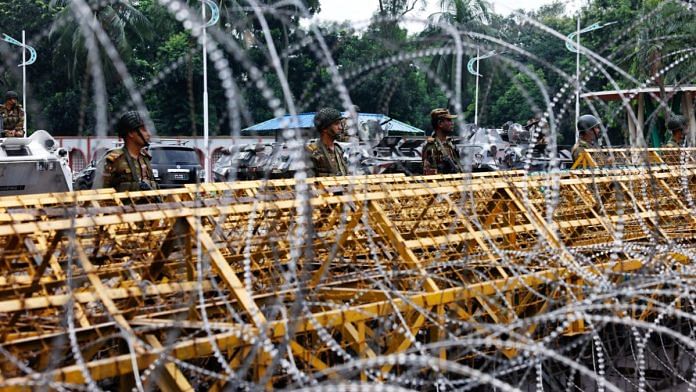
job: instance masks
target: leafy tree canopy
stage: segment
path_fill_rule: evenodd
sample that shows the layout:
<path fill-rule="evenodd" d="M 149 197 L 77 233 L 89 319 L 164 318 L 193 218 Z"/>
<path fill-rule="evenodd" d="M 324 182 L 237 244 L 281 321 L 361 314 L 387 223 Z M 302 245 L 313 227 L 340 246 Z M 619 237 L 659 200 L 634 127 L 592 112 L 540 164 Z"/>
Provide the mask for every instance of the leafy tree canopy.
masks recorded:
<path fill-rule="evenodd" d="M 288 111 L 290 101 L 298 111 L 313 111 L 324 105 L 344 106 L 346 96 L 364 112 L 384 113 L 423 129 L 429 129 L 428 112 L 434 107 L 462 107 L 465 122 L 474 122 L 476 77 L 465 70 L 468 60 L 478 54 L 497 53 L 480 61 L 478 118 L 481 126 L 496 127 L 509 120 L 521 122 L 551 109 L 560 121 L 560 141 L 572 144 L 574 109 L 575 55 L 566 49 L 564 37 L 576 29 L 576 15 L 569 15 L 561 1 L 533 11 L 503 16 L 496 14 L 486 0 L 438 0 L 440 11 L 430 17 L 430 25 L 418 34 L 409 34 L 399 23 L 404 16 L 427 3 L 422 0 L 375 0 L 375 17 L 368 28 L 358 31 L 346 24 L 324 24 L 318 28 L 321 38 L 304 22 L 322 8 L 319 0 L 305 0 L 302 4 L 265 0 L 256 2 L 263 7 L 255 12 L 246 2 L 219 0 L 221 20 L 209 32 L 210 42 L 225 42 L 210 47 L 208 63 L 210 121 L 212 134 L 226 135 L 274 116 L 275 107 Z M 90 16 L 113 47 L 97 46 L 111 116 L 134 105 L 134 99 L 113 59 L 115 54 L 122 61 L 162 135 L 200 135 L 202 131 L 202 86 L 203 62 L 198 34 L 183 24 L 156 0 L 86 0 Z M 581 25 L 615 22 L 599 30 L 580 35 L 582 44 L 605 61 L 584 54 L 581 59 L 582 89 L 588 91 L 648 85 L 694 84 L 696 65 L 693 54 L 696 20 L 683 2 L 647 0 L 591 0 L 580 11 Z M 47 129 L 55 135 L 93 135 L 95 123 L 94 77 L 87 46 L 97 36 L 84 28 L 91 20 L 77 17 L 75 3 L 65 0 L 0 0 L 1 31 L 19 39 L 25 29 L 28 43 L 40 53 L 37 62 L 27 68 L 29 129 Z M 4 42 L 0 44 L 0 85 L 5 89 L 21 90 L 21 50 Z M 606 116 L 612 135 L 618 139 L 625 133 L 620 106 L 595 104 Z M 200 13 L 200 1 L 187 1 L 192 12 Z M 457 88 L 461 93 L 461 102 L 455 102 Z M 554 106 L 549 108 L 543 94 Z"/>

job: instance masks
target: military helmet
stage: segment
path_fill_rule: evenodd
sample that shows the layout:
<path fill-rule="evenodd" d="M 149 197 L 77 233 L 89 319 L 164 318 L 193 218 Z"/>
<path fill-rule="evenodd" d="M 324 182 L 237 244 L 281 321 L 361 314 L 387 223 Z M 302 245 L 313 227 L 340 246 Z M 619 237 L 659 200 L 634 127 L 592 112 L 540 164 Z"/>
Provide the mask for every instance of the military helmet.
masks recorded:
<path fill-rule="evenodd" d="M 430 111 L 431 121 L 431 125 L 433 129 L 433 135 L 438 126 L 440 121 L 444 119 L 453 119 L 458 116 L 450 114 L 449 110 L 445 108 L 437 108 Z"/>
<path fill-rule="evenodd" d="M 686 119 L 684 116 L 678 115 L 672 115 L 667 124 L 667 127 L 669 131 L 681 130 L 683 131 L 686 127 Z"/>
<path fill-rule="evenodd" d="M 341 114 L 337 109 L 327 107 L 321 109 L 315 114 L 314 119 L 314 124 L 316 131 L 320 132 L 328 127 L 334 123 L 344 118 Z"/>
<path fill-rule="evenodd" d="M 6 101 L 12 98 L 17 99 L 19 97 L 17 92 L 13 91 L 7 91 L 5 95 L 5 99 Z"/>
<path fill-rule="evenodd" d="M 437 108 L 432 110 L 430 114 L 431 116 L 431 120 L 438 120 L 442 118 L 451 119 L 458 117 L 455 115 L 450 114 L 449 110 L 444 108 Z"/>
<path fill-rule="evenodd" d="M 590 130 L 595 127 L 600 125 L 601 123 L 599 119 L 593 115 L 589 114 L 579 116 L 577 123 L 577 127 L 578 131 L 582 132 Z"/>
<path fill-rule="evenodd" d="M 118 121 L 116 128 L 118 133 L 118 137 L 124 138 L 129 131 L 138 129 L 145 124 L 139 112 L 135 111 L 128 111 L 122 115 Z"/>

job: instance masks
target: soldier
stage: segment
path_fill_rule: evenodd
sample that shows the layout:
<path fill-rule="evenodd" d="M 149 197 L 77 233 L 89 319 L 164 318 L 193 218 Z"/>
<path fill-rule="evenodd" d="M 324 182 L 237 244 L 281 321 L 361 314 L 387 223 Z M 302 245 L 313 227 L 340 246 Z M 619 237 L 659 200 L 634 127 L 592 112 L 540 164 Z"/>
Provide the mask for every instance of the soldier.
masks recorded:
<path fill-rule="evenodd" d="M 316 114 L 314 118 L 315 129 L 319 134 L 319 139 L 315 142 L 308 145 L 307 150 L 310 156 L 314 176 L 343 176 L 348 174 L 347 167 L 342 148 L 336 143 L 344 129 L 344 118 L 339 111 L 333 108 L 322 108 Z"/>
<path fill-rule="evenodd" d="M 335 141 L 347 143 L 350 142 L 350 134 L 345 131 L 349 128 L 347 128 L 347 124 L 345 124 L 346 119 L 342 121 L 344 121 L 343 128 L 343 132 L 342 130 L 340 137 Z M 360 107 L 357 105 L 353 105 L 353 109 L 354 111 L 358 116 L 358 121 L 359 119 Z M 360 123 L 359 121 L 357 125 L 356 123 L 356 130 L 360 129 L 360 126 L 364 124 Z M 348 113 L 345 114 L 348 115 Z"/>
<path fill-rule="evenodd" d="M 104 163 L 96 175 L 93 188 L 111 187 L 117 190 L 118 192 L 148 190 L 157 188 L 150 162 L 150 157 L 143 148 L 149 146 L 150 134 L 145 127 L 143 119 L 137 111 L 128 111 L 120 118 L 117 124 L 117 132 L 124 142 L 123 148 L 116 149 L 108 153 L 104 159 Z"/>
<path fill-rule="evenodd" d="M 13 91 L 7 91 L 4 105 L 0 105 L 0 116 L 2 119 L 2 137 L 20 137 L 24 136 L 24 110 L 18 103 L 18 94 Z"/>
<path fill-rule="evenodd" d="M 433 129 L 433 137 L 428 138 L 422 152 L 423 166 L 423 175 L 459 173 L 463 171 L 460 162 L 460 158 L 459 153 L 449 137 L 453 129 L 453 120 L 456 116 L 450 114 L 447 109 L 439 108 L 431 110 L 431 122 Z"/>
<path fill-rule="evenodd" d="M 582 153 L 587 149 L 595 148 L 601 131 L 600 126 L 600 121 L 594 115 L 587 114 L 579 117 L 577 124 L 577 128 L 579 132 L 579 139 L 573 147 L 571 151 L 573 160 L 573 162 L 576 162 Z"/>
<path fill-rule="evenodd" d="M 686 118 L 682 116 L 678 115 L 674 115 L 669 119 L 667 126 L 668 130 L 671 131 L 672 137 L 662 146 L 668 148 L 685 147 L 686 143 L 684 136 L 684 131 L 687 127 Z"/>

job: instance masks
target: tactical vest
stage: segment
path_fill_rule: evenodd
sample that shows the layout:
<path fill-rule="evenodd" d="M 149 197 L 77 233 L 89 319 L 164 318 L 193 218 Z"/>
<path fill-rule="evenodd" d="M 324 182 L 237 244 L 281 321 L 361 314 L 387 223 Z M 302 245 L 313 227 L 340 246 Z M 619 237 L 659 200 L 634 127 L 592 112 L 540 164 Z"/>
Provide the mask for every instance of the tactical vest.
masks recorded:
<path fill-rule="evenodd" d="M 440 141 L 436 139 L 430 139 L 424 147 L 423 150 L 427 160 L 431 160 L 430 164 L 434 164 L 438 174 L 451 174 L 463 172 L 456 149 L 449 139 L 444 144 Z"/>
<path fill-rule="evenodd" d="M 343 151 L 338 144 L 334 144 L 334 150 L 332 151 L 325 147 L 321 141 L 316 141 L 318 142 L 309 146 L 308 147 L 312 156 L 313 167 L 315 176 L 339 176 L 348 175 L 347 171 L 346 164 L 343 158 Z"/>
<path fill-rule="evenodd" d="M 24 115 L 21 106 L 18 104 L 9 110 L 3 105 L 0 106 L 0 116 L 2 119 L 0 131 L 9 130 L 16 130 L 18 126 L 23 119 Z M 23 127 L 23 123 L 22 125 L 21 130 Z"/>
<path fill-rule="evenodd" d="M 581 154 L 586 149 L 590 149 L 596 147 L 591 144 L 585 140 L 579 139 L 577 143 L 572 147 L 571 151 L 571 155 L 573 159 L 573 162 L 577 161 Z"/>
<path fill-rule="evenodd" d="M 145 190 L 158 189 L 157 183 L 153 179 L 143 179 L 138 173 L 137 163 L 133 159 L 127 151 L 123 148 L 122 154 L 127 164 L 127 168 L 124 168 L 123 172 L 112 172 L 112 183 L 117 192 L 132 191 L 141 191 Z M 144 160 L 148 173 L 152 174 L 152 170 L 150 160 L 145 157 Z"/>

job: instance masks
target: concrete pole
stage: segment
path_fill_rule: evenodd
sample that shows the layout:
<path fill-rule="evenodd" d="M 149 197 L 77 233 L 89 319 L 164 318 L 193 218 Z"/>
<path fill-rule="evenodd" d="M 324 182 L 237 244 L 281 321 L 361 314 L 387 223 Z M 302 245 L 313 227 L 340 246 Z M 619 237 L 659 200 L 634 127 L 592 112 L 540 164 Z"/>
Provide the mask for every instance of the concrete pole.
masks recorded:
<path fill-rule="evenodd" d="M 203 62 L 203 116 L 204 138 L 204 159 L 205 183 L 210 182 L 209 141 L 209 122 L 208 99 L 207 72 L 207 34 L 205 25 L 206 15 L 206 6 L 205 2 L 201 1 L 202 17 L 203 27 L 202 36 L 203 56 L 202 54 Z"/>

